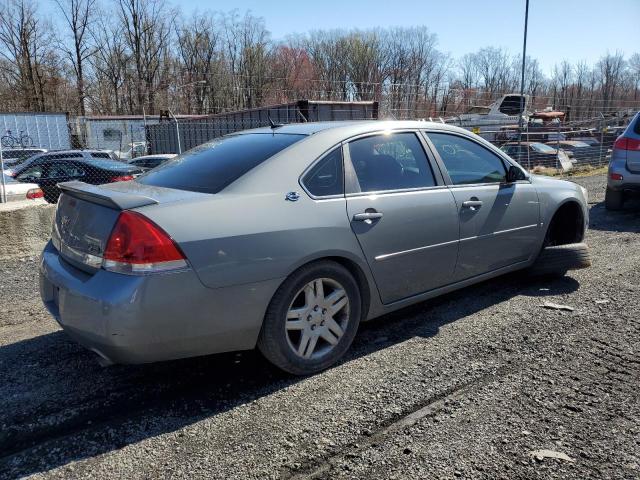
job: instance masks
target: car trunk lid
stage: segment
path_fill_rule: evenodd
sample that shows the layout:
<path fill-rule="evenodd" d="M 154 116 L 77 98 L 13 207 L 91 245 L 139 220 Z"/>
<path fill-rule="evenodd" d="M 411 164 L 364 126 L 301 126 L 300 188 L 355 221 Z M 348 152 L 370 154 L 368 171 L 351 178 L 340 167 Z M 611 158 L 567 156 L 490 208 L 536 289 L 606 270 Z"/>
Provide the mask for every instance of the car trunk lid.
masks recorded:
<path fill-rule="evenodd" d="M 141 185 L 136 182 L 123 182 L 99 186 L 90 185 L 83 182 L 74 181 L 58 184 L 62 192 L 56 210 L 52 235 L 52 242 L 63 258 L 76 267 L 88 273 L 94 273 L 102 266 L 102 258 L 107 242 L 121 211 L 135 209 L 156 204 L 183 200 L 195 196 L 201 196 L 205 194 Z"/>

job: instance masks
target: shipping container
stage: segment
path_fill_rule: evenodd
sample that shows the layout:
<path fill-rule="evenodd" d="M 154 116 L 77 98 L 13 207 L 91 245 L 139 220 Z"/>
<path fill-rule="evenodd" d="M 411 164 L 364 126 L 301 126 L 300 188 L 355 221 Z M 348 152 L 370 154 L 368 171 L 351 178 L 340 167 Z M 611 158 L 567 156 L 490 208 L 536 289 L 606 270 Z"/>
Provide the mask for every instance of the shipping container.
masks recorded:
<path fill-rule="evenodd" d="M 305 122 L 378 119 L 378 102 L 344 102 L 299 100 L 295 102 L 187 119 L 179 118 L 169 118 L 157 124 L 146 126 L 147 139 L 151 154 L 168 153 L 180 153 L 206 142 L 221 136 L 246 129 L 269 126 L 271 121 L 281 124 Z"/>

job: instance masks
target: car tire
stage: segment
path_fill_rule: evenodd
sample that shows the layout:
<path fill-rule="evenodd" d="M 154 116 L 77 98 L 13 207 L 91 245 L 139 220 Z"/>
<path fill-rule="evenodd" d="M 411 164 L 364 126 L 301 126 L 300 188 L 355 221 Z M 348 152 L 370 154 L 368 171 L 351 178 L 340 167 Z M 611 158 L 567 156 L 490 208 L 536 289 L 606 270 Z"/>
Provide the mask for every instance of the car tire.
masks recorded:
<path fill-rule="evenodd" d="M 624 192 L 611 189 L 607 186 L 605 194 L 605 208 L 608 210 L 618 210 L 622 209 L 624 202 Z"/>
<path fill-rule="evenodd" d="M 345 267 L 333 261 L 323 260 L 303 266 L 290 275 L 277 290 L 268 307 L 258 341 L 258 348 L 265 358 L 284 371 L 296 375 L 311 375 L 332 366 L 343 356 L 350 346 L 357 332 L 361 314 L 361 297 L 358 285 L 353 276 Z M 343 302 L 342 292 L 347 301 L 338 312 L 328 315 Z M 319 280 L 322 286 L 321 295 L 316 295 Z M 306 345 L 305 350 L 305 340 L 311 338 Z"/>
<path fill-rule="evenodd" d="M 554 246 L 550 246 L 543 248 L 535 262 L 529 269 L 529 274 L 533 276 L 551 276 L 555 277 L 564 276 L 568 270 L 586 268 L 591 266 L 591 256 L 587 245 L 583 243 L 570 244 Z"/>

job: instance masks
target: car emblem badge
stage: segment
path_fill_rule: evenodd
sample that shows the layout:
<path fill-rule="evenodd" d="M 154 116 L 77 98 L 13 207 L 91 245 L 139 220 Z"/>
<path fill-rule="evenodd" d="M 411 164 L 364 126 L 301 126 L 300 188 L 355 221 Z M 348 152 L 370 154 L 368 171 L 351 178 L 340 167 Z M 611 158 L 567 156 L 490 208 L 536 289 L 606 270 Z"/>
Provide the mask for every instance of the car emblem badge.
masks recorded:
<path fill-rule="evenodd" d="M 294 202 L 298 200 L 299 200 L 300 196 L 298 192 L 292 191 L 293 192 L 288 192 L 285 197 L 285 200 Z"/>

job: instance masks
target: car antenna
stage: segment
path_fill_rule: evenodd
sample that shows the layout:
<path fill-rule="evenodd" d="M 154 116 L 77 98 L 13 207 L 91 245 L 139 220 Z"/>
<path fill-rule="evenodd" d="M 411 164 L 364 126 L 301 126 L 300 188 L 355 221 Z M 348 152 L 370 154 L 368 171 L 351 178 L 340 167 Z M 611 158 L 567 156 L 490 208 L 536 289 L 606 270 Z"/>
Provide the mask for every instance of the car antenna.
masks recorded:
<path fill-rule="evenodd" d="M 271 114 L 268 114 L 268 118 L 270 126 L 271 129 L 275 129 L 284 126 L 284 124 L 279 124 L 274 122 L 270 115 Z"/>

